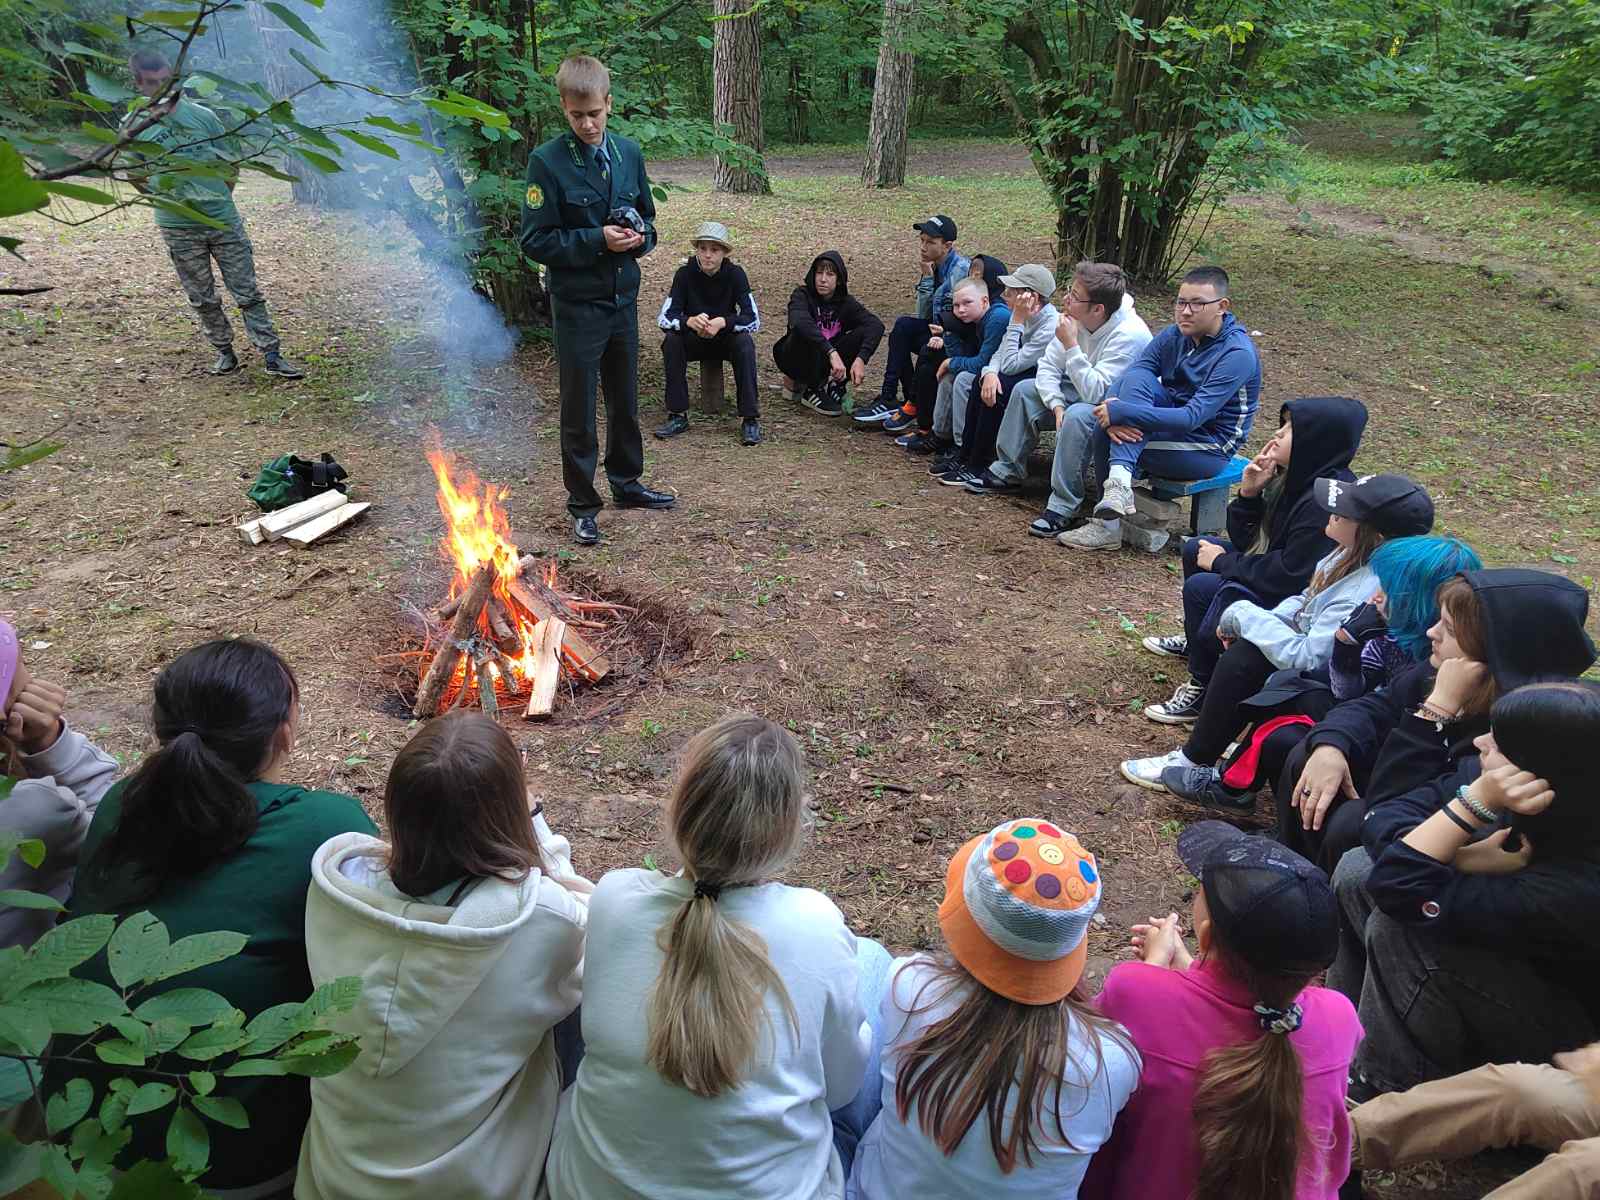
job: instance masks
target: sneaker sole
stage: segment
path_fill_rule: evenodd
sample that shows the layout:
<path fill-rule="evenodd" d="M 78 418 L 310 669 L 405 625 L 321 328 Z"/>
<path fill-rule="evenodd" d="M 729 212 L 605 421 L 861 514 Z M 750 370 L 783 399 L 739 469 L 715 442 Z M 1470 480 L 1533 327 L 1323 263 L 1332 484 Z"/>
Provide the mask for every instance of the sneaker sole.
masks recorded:
<path fill-rule="evenodd" d="M 1125 765 L 1119 764 L 1119 771 L 1125 780 L 1144 789 L 1162 793 L 1168 793 L 1168 789 L 1158 780 L 1147 780 L 1139 777 L 1130 772 Z"/>
<path fill-rule="evenodd" d="M 1119 550 L 1123 544 L 1119 538 L 1116 542 L 1110 542 L 1091 545 L 1085 545 L 1074 542 L 1061 541 L 1058 534 L 1056 538 L 1059 545 L 1071 549 L 1092 552 L 1102 552 Z"/>
<path fill-rule="evenodd" d="M 855 423 L 865 426 L 878 425 L 880 426 L 886 422 L 892 414 L 890 413 L 874 414 L 870 416 L 856 415 L 852 414 L 852 418 Z"/>
<path fill-rule="evenodd" d="M 1160 657 L 1187 659 L 1187 653 L 1180 654 L 1152 643 L 1152 639 L 1145 639 L 1140 643 L 1146 651 Z"/>
<path fill-rule="evenodd" d="M 1031 524 L 1026 528 L 1029 535 L 1044 539 L 1056 540 L 1061 533 L 1069 531 L 1065 526 L 1046 529 Z"/>
<path fill-rule="evenodd" d="M 967 482 L 964 478 L 946 479 L 941 477 L 939 481 L 942 485 L 963 488 L 968 486 Z"/>
<path fill-rule="evenodd" d="M 1098 518 L 1109 520 L 1118 520 L 1136 515 L 1137 511 L 1136 506 L 1124 510 L 1102 501 L 1095 506 L 1094 515 Z"/>
<path fill-rule="evenodd" d="M 1197 723 L 1198 715 L 1187 717 L 1175 717 L 1169 714 L 1156 712 L 1153 705 L 1143 710 L 1143 716 L 1155 723 L 1171 726 L 1177 726 L 1192 725 Z"/>

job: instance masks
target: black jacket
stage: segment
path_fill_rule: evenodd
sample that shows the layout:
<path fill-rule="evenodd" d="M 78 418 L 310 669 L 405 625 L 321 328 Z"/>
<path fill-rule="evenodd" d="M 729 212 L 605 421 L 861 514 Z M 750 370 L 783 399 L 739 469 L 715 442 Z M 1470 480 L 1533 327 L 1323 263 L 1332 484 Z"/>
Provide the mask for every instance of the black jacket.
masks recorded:
<path fill-rule="evenodd" d="M 1319 561 L 1334 549 L 1324 532 L 1328 515 L 1316 502 L 1311 487 L 1317 478 L 1355 479 L 1348 466 L 1358 451 L 1368 412 L 1359 401 L 1340 397 L 1308 397 L 1287 402 L 1280 410 L 1280 423 L 1286 414 L 1294 426 L 1290 461 L 1279 498 L 1269 519 L 1266 509 L 1266 491 L 1253 497 L 1236 496 L 1229 506 L 1227 517 L 1228 535 L 1235 549 L 1220 556 L 1211 569 L 1222 577 L 1251 589 L 1267 607 L 1305 589 Z M 1247 554 L 1265 520 L 1269 520 L 1267 548 L 1260 554 Z"/>
<path fill-rule="evenodd" d="M 863 303 L 848 292 L 848 273 L 843 257 L 838 251 L 828 250 L 814 259 L 807 273 L 804 285 L 794 290 L 787 305 L 788 333 L 819 345 L 830 345 L 835 337 L 860 329 L 863 337 L 859 359 L 864 363 L 870 360 L 885 333 L 882 321 L 867 309 Z M 817 265 L 826 260 L 833 265 L 838 279 L 833 295 L 824 300 L 814 289 Z M 832 326 L 833 333 L 825 332 Z"/>
<path fill-rule="evenodd" d="M 725 260 L 715 275 L 706 275 L 701 269 L 697 258 L 692 255 L 675 272 L 669 292 L 658 315 L 658 324 L 665 331 L 682 332 L 686 318 L 698 315 L 724 318 L 728 323 L 724 333 L 754 333 L 760 330 L 759 311 L 745 271 L 738 264 Z"/>

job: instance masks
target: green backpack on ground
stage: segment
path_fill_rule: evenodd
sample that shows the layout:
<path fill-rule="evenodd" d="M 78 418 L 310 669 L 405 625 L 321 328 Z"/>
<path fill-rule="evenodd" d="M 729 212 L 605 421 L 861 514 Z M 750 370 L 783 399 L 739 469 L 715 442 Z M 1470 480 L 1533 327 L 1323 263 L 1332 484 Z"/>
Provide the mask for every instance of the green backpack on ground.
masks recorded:
<path fill-rule="evenodd" d="M 247 493 L 248 497 L 264 512 L 274 511 L 329 490 L 346 491 L 344 481 L 349 473 L 326 452 L 315 462 L 290 454 L 282 455 L 265 464 Z"/>

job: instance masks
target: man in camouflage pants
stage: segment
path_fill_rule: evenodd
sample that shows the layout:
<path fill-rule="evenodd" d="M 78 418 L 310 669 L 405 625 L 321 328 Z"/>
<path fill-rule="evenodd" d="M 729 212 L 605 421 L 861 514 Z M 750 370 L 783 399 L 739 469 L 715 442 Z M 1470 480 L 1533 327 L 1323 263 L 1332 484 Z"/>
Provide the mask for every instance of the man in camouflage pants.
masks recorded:
<path fill-rule="evenodd" d="M 280 342 L 256 279 L 251 245 L 232 197 L 235 177 L 179 176 L 166 185 L 155 172 L 133 182 L 143 192 L 179 201 L 187 207 L 223 223 L 223 228 L 206 225 L 168 207 L 156 207 L 155 221 L 186 294 L 218 356 L 209 373 L 222 376 L 238 369 L 241 363 L 232 348 L 232 328 L 218 297 L 212 267 L 213 258 L 238 307 L 250 340 L 262 354 L 267 373 L 286 379 L 303 379 L 305 371 L 280 355 Z M 178 87 L 157 105 L 162 118 L 139 134 L 140 140 L 158 144 L 173 155 L 195 162 L 226 162 L 224 126 L 210 109 L 184 97 Z M 144 49 L 131 56 L 130 67 L 136 88 L 152 100 L 168 89 L 173 67 L 161 53 Z M 152 111 L 147 107 L 135 111 L 128 120 L 138 120 Z"/>

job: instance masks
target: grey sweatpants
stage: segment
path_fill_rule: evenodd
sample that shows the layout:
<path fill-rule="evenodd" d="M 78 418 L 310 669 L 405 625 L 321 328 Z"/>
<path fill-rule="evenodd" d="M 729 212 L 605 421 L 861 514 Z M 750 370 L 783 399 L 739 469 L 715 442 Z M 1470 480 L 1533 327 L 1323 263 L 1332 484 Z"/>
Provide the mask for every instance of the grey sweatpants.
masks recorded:
<path fill-rule="evenodd" d="M 1091 406 L 1078 400 L 1069 385 L 1062 393 L 1067 405 L 1057 436 L 1051 474 L 1051 496 L 1046 506 L 1052 511 L 1069 517 L 1084 503 L 1086 473 L 1094 454 L 1094 436 L 1098 429 Z M 1003 481 L 1022 483 L 1026 476 L 1026 460 L 1037 445 L 1041 430 L 1055 429 L 1055 412 L 1040 399 L 1035 379 L 1025 379 L 1015 385 L 998 434 L 995 462 L 990 466 L 990 473 Z"/>
<path fill-rule="evenodd" d="M 232 330 L 217 293 L 211 262 L 215 260 L 226 286 L 236 302 L 251 342 L 266 356 L 278 351 L 280 342 L 256 279 L 251 243 L 240 221 L 224 229 L 199 226 L 160 229 L 182 286 L 211 344 L 220 350 L 232 347 Z"/>
<path fill-rule="evenodd" d="M 940 439 L 953 440 L 958 447 L 962 444 L 967 409 L 975 377 L 972 372 L 964 372 L 957 376 L 948 373 L 939 382 L 936 398 L 933 421 L 933 433 Z"/>

